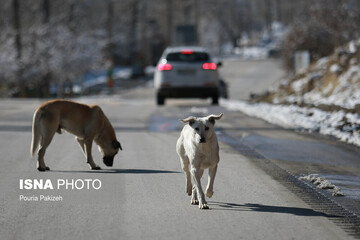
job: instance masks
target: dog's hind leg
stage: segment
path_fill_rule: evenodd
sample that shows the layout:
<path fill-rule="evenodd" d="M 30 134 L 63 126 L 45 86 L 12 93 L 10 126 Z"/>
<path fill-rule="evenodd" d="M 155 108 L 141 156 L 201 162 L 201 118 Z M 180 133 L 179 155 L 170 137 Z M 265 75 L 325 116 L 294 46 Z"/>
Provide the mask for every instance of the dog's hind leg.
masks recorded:
<path fill-rule="evenodd" d="M 203 171 L 203 170 L 192 167 L 190 171 L 192 175 L 194 182 L 196 190 L 197 197 L 199 202 L 199 208 L 202 209 L 207 209 L 209 208 L 205 199 L 205 196 L 201 186 L 201 181 L 200 181 Z"/>
<path fill-rule="evenodd" d="M 48 131 L 48 133 L 47 135 L 42 137 L 41 140 L 41 145 L 38 154 L 38 164 L 37 169 L 40 171 L 44 171 L 49 170 L 51 169 L 47 166 L 46 165 L 44 161 L 44 156 L 47 148 L 51 142 L 53 137 L 55 133 L 55 131 Z"/>
<path fill-rule="evenodd" d="M 209 177 L 207 186 L 206 191 L 206 196 L 210 198 L 211 198 L 214 192 L 213 191 L 213 186 L 217 170 L 217 165 L 216 165 L 213 167 L 209 168 Z"/>
<path fill-rule="evenodd" d="M 85 139 L 84 142 L 85 150 L 87 161 L 87 163 L 91 166 L 89 167 L 93 170 L 99 170 L 101 169 L 98 165 L 97 166 L 93 160 L 91 151 L 92 145 L 92 138 L 91 140 L 87 139 Z"/>

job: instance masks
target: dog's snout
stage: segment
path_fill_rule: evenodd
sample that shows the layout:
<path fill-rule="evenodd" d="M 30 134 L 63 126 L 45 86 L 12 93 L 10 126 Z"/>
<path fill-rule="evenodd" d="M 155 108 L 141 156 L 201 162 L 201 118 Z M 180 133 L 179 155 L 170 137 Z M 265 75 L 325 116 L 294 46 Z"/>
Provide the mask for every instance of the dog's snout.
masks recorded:
<path fill-rule="evenodd" d="M 103 161 L 106 166 L 111 167 L 113 166 L 114 156 L 105 156 L 104 158 L 103 156 Z"/>
<path fill-rule="evenodd" d="M 200 143 L 206 143 L 206 141 L 205 137 L 201 137 L 200 139 Z"/>

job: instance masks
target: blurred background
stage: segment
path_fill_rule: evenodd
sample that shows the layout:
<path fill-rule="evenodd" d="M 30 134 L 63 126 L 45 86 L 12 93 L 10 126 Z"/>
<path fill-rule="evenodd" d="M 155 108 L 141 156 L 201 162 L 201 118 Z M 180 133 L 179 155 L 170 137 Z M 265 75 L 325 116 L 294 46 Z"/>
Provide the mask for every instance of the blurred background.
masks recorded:
<path fill-rule="evenodd" d="M 26 1 L 16 0 L 0 0 L 0 97 L 65 97 L 99 92 L 99 85 L 109 88 L 122 84 L 132 86 L 140 80 L 152 79 L 153 70 L 164 49 L 172 45 L 199 45 L 208 48 L 214 57 L 225 58 L 232 57 L 248 59 L 279 58 L 288 74 L 296 73 L 295 55 L 300 53 L 306 60 L 303 64 L 307 65 L 333 52 L 335 48 L 360 37 L 360 0 L 299 0 L 295 1 L 281 0 L 144 0 L 63 0 L 59 1 L 43 0 Z"/>

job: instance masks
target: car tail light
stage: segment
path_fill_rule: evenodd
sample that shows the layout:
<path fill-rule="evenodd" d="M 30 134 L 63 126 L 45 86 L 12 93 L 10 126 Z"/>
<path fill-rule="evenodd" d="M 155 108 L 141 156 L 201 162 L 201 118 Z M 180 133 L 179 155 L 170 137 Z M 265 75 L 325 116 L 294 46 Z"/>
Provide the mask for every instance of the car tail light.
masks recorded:
<path fill-rule="evenodd" d="M 206 82 L 205 81 L 204 86 L 211 87 L 213 87 L 217 85 L 213 82 Z"/>
<path fill-rule="evenodd" d="M 170 87 L 172 85 L 169 83 L 163 83 L 162 82 L 161 87 Z"/>
<path fill-rule="evenodd" d="M 204 63 L 202 67 L 204 70 L 216 70 L 217 68 L 217 67 L 216 63 Z"/>
<path fill-rule="evenodd" d="M 164 64 L 159 63 L 157 67 L 159 71 L 167 71 L 172 70 L 172 65 L 168 63 Z"/>
<path fill-rule="evenodd" d="M 192 54 L 195 52 L 193 50 L 189 49 L 185 49 L 181 51 L 181 54 Z"/>

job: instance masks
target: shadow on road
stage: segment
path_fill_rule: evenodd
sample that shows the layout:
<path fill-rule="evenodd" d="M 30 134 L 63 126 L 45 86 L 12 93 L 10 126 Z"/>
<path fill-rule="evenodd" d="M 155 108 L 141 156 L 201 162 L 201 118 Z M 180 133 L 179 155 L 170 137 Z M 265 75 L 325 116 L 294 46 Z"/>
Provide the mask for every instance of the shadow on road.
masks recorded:
<path fill-rule="evenodd" d="M 221 210 L 244 211 L 266 212 L 271 213 L 279 213 L 292 214 L 298 216 L 303 216 L 316 217 L 316 216 L 337 218 L 341 216 L 339 216 L 329 215 L 324 213 L 315 211 L 311 209 L 305 208 L 292 207 L 274 206 L 250 203 L 240 204 L 233 203 L 215 202 L 209 201 L 208 204 L 213 207 L 210 209 L 217 210 Z"/>
<path fill-rule="evenodd" d="M 178 171 L 163 170 L 145 169 L 104 169 L 102 170 L 95 170 L 91 171 L 91 170 L 82 171 L 74 170 L 75 171 L 69 170 L 51 170 L 51 172 L 66 173 L 82 173 L 105 174 L 103 173 L 110 174 L 155 174 L 159 174 L 178 173 L 182 173 Z"/>

